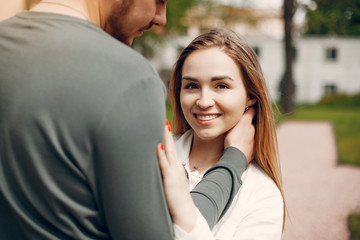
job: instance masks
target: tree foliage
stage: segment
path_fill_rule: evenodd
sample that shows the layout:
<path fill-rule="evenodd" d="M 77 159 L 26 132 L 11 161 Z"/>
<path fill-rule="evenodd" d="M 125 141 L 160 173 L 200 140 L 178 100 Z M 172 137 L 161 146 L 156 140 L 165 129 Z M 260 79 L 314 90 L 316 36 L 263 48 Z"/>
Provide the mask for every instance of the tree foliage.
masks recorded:
<path fill-rule="evenodd" d="M 329 35 L 339 35 L 360 36 L 360 0 L 313 0 L 313 9 L 308 8 L 307 15 L 307 29 L 306 34 Z"/>
<path fill-rule="evenodd" d="M 165 27 L 153 27 L 153 30 L 146 32 L 141 38 L 136 38 L 134 44 L 134 48 L 140 52 L 147 57 L 151 57 L 153 54 L 153 45 L 162 43 L 166 37 L 177 35 L 181 35 L 186 33 L 187 27 L 184 23 L 184 19 L 188 10 L 199 4 L 211 5 L 212 0 L 172 0 L 168 1 L 167 8 L 167 23 Z"/>
<path fill-rule="evenodd" d="M 170 34 L 179 33 L 181 34 L 185 32 L 187 28 L 183 23 L 183 20 L 188 10 L 193 7 L 201 1 L 191 0 L 173 0 L 168 2 L 167 11 L 167 23 L 165 29 L 166 34 Z"/>

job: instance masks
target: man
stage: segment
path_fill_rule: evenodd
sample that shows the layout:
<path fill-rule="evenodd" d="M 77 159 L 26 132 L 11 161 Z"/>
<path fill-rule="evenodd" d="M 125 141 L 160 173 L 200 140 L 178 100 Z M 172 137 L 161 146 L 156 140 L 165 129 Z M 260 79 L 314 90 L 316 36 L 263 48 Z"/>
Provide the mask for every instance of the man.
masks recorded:
<path fill-rule="evenodd" d="M 41 2 L 28 12 L 24 12 L 0 23 L 0 239 L 173 239 L 172 225 L 165 202 L 155 149 L 157 144 L 163 140 L 163 128 L 165 120 L 164 89 L 158 76 L 144 58 L 127 46 L 132 44 L 133 40 L 154 25 L 165 25 L 167 0 L 49 0 Z M 245 168 L 247 163 L 241 152 L 236 150 L 223 157 L 224 161 L 213 167 L 196 193 L 196 204 L 215 212 L 211 218 L 217 219 L 235 195 L 241 181 L 235 168 Z M 221 189 L 214 179 L 224 183 Z"/>

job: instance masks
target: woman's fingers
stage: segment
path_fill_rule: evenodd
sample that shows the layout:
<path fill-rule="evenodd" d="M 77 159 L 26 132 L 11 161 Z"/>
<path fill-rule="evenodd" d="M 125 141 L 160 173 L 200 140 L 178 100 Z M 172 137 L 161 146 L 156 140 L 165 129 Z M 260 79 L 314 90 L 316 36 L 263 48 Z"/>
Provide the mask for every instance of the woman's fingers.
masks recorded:
<path fill-rule="evenodd" d="M 255 132 L 255 128 L 252 122 L 255 115 L 255 109 L 252 107 L 245 112 L 240 120 L 227 134 L 224 141 L 224 148 L 231 146 L 237 148 L 243 152 L 247 158 L 249 162 L 253 159 L 254 147 Z"/>
<path fill-rule="evenodd" d="M 167 120 L 166 119 L 166 124 L 164 130 L 164 137 L 165 143 L 164 147 L 166 156 L 168 159 L 169 164 L 179 164 L 177 157 L 176 147 L 172 136 L 171 129 L 171 128 Z"/>
<path fill-rule="evenodd" d="M 175 144 L 172 137 L 170 125 L 169 127 L 168 121 L 164 128 L 164 144 L 160 142 L 157 146 L 157 154 L 163 178 L 163 185 L 167 203 L 168 204 L 168 208 L 174 222 L 187 232 L 190 232 L 194 228 L 196 221 L 196 209 L 189 192 L 186 177 L 183 166 L 178 162 Z"/>
<path fill-rule="evenodd" d="M 164 147 L 163 143 L 159 143 L 157 146 L 157 155 L 160 167 L 162 172 L 167 168 L 169 164 L 165 154 Z"/>
<path fill-rule="evenodd" d="M 171 171 L 173 171 L 172 167 L 176 166 L 181 164 L 177 161 L 177 156 L 175 144 L 173 140 L 173 139 L 170 126 L 168 122 L 169 121 L 166 121 L 166 125 L 164 127 L 164 143 L 159 143 L 157 146 L 157 155 L 160 167 L 163 175 L 168 173 L 166 172 Z"/>

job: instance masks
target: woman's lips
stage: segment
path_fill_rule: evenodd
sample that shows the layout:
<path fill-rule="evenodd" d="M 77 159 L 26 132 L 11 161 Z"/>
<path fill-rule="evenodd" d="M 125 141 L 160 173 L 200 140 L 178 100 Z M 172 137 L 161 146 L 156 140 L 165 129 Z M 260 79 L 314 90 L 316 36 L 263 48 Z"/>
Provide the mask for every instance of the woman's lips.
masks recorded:
<path fill-rule="evenodd" d="M 210 124 L 220 117 L 222 115 L 220 114 L 216 114 L 213 113 L 209 114 L 194 114 L 195 117 L 198 123 L 206 125 Z"/>

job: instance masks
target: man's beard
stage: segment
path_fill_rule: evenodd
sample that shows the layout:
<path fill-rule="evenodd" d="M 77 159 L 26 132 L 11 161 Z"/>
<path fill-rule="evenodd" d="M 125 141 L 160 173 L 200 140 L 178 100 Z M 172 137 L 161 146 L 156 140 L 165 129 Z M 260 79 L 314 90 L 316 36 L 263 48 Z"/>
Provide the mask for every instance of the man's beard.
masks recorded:
<path fill-rule="evenodd" d="M 116 1 L 113 5 L 113 7 L 109 16 L 105 23 L 104 30 L 112 36 L 122 42 L 130 46 L 131 44 L 129 37 L 129 36 L 124 33 L 124 25 L 126 25 L 126 17 L 129 11 L 133 5 L 133 1 L 131 0 L 124 0 L 122 1 Z"/>

